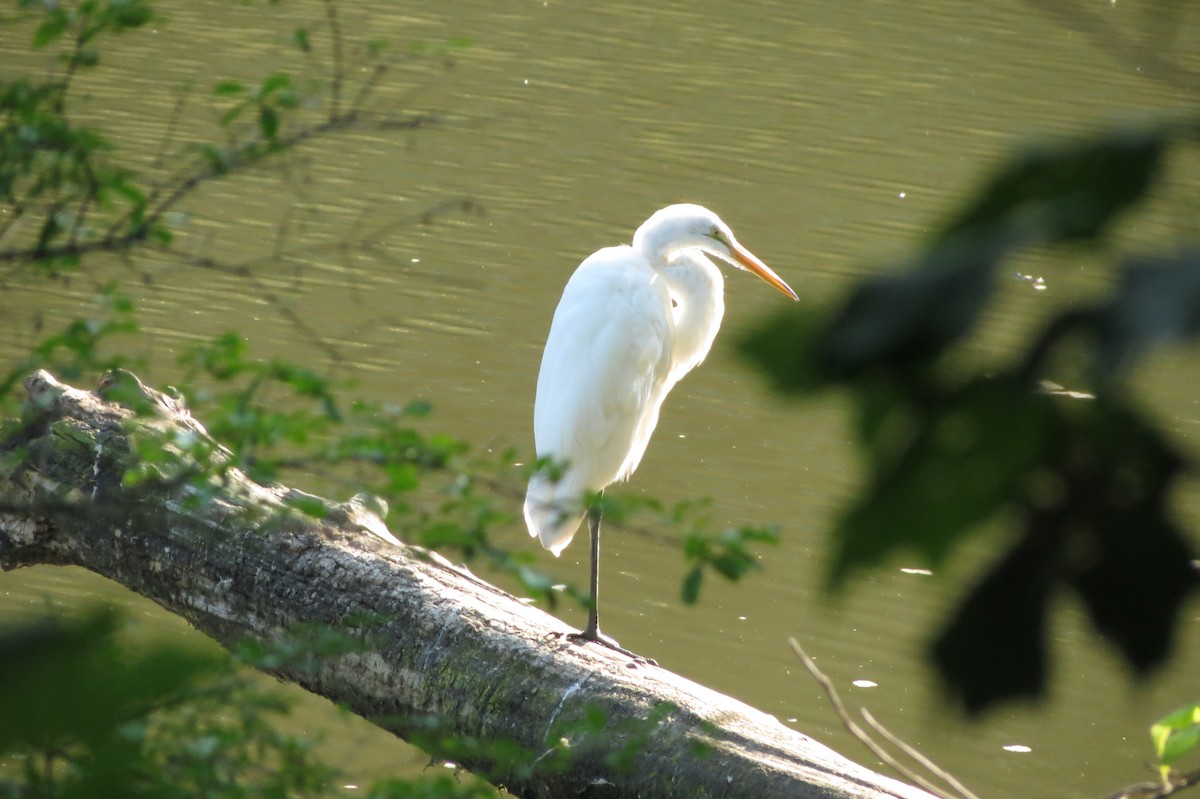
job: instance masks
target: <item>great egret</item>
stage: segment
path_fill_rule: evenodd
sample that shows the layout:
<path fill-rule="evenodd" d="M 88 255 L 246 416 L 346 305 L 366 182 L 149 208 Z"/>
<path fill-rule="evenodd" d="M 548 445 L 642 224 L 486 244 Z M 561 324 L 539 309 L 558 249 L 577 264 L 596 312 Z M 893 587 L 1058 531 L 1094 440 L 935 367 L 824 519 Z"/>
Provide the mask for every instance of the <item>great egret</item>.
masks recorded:
<path fill-rule="evenodd" d="M 632 656 L 599 630 L 598 603 L 600 511 L 585 509 L 586 497 L 603 491 L 610 483 L 628 478 L 639 464 L 656 425 L 662 403 L 673 386 L 705 358 L 714 340 L 724 314 L 723 275 L 701 252 L 753 273 L 795 301 L 797 294 L 765 264 L 738 243 L 729 227 L 713 212 L 696 204 L 675 204 L 657 211 L 636 230 L 631 244 L 601 249 L 584 260 L 570 278 L 555 312 L 541 362 L 534 411 L 536 456 L 565 466 L 558 476 L 539 469 L 529 483 L 523 510 L 529 532 L 557 557 L 570 542 L 584 516 L 588 515 L 591 538 L 590 606 L 587 627 L 571 638 L 596 642 Z"/>

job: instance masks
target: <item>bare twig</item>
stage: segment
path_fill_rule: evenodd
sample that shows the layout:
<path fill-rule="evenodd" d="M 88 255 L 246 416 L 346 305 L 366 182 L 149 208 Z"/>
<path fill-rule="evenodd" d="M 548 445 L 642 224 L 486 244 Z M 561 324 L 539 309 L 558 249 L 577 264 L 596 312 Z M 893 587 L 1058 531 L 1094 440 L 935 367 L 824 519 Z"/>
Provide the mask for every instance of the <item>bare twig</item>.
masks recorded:
<path fill-rule="evenodd" d="M 168 147 L 173 138 L 187 100 L 190 94 L 192 85 L 190 80 L 184 87 L 174 105 L 165 128 L 152 164 L 156 168 L 161 166 Z"/>
<path fill-rule="evenodd" d="M 65 103 L 72 79 L 78 68 L 85 39 L 87 21 L 86 16 L 72 46 L 71 54 L 66 60 L 66 66 L 61 83 L 61 87 L 54 104 L 54 112 L 65 117 Z"/>
<path fill-rule="evenodd" d="M 1128 786 L 1104 798 L 1106 799 L 1133 799 L 1137 797 L 1144 799 L 1163 799 L 1200 783 L 1200 769 L 1173 777 L 1169 782 L 1165 783 L 1158 781 L 1148 781 Z"/>
<path fill-rule="evenodd" d="M 920 751 L 897 736 L 885 727 L 865 707 L 860 709 L 860 713 L 868 724 L 889 742 L 932 773 L 944 781 L 952 788 L 968 799 L 978 799 L 978 797 L 949 772 L 936 764 Z"/>
<path fill-rule="evenodd" d="M 341 110 L 341 89 L 344 78 L 343 47 L 343 39 L 337 14 L 337 6 L 333 0 L 325 0 L 326 15 L 329 23 L 332 43 L 333 71 L 330 86 L 331 98 L 329 120 L 334 121 L 339 118 Z"/>
<path fill-rule="evenodd" d="M 341 364 L 346 360 L 340 351 L 326 340 L 308 324 L 307 320 L 284 302 L 278 295 L 271 291 L 245 265 L 229 265 L 204 256 L 188 256 L 175 252 L 165 253 L 176 257 L 192 266 L 236 276 L 249 282 L 258 296 L 295 327 L 298 332 L 315 348 L 324 352 L 333 364 Z"/>
<path fill-rule="evenodd" d="M 91 166 L 91 161 L 85 161 L 84 166 L 87 176 L 87 190 L 80 202 L 74 218 L 71 231 L 68 237 L 68 244 L 72 246 L 76 245 L 81 231 L 90 208 L 93 197 L 96 196 L 98 184 Z"/>
<path fill-rule="evenodd" d="M 977 799 L 973 793 L 966 791 L 958 795 L 948 793 L 942 788 L 900 762 L 870 736 L 853 718 L 847 710 L 831 680 L 822 672 L 794 638 L 789 638 L 789 644 L 796 656 L 823 688 L 835 711 L 848 731 L 881 760 L 903 776 L 927 791 L 945 799 Z M 935 765 L 924 756 L 917 760 L 940 779 L 948 784 L 957 786 L 961 784 L 943 769 Z M 906 751 L 912 750 L 910 746 L 906 745 L 902 748 Z"/>
<path fill-rule="evenodd" d="M 372 73 L 363 83 L 359 90 L 356 94 L 348 110 L 348 114 L 352 116 L 357 115 L 361 110 L 365 102 L 372 92 L 377 86 L 379 82 L 389 69 L 388 64 L 381 63 L 376 65 Z"/>

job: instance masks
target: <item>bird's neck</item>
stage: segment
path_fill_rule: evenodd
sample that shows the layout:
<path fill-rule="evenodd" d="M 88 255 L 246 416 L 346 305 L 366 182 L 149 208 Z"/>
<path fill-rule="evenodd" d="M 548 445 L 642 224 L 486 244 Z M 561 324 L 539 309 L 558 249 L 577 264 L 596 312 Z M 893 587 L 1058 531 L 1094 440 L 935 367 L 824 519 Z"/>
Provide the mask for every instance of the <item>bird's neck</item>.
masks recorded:
<path fill-rule="evenodd" d="M 677 256 L 688 249 L 702 247 L 704 243 L 703 239 L 692 241 L 690 237 L 682 237 L 676 225 L 661 222 L 656 215 L 641 226 L 635 231 L 631 246 L 644 257 L 658 270 L 675 260 Z"/>
<path fill-rule="evenodd" d="M 725 280 L 719 269 L 707 258 L 698 251 L 686 250 L 675 255 L 669 262 L 656 264 L 657 271 L 662 275 L 673 303 L 674 342 L 671 372 L 668 379 L 672 385 L 703 360 L 709 351 L 718 332 L 724 313 L 723 289 Z"/>
<path fill-rule="evenodd" d="M 723 290 L 724 280 L 722 273 L 702 252 L 706 239 L 692 241 L 681 237 L 673 224 L 655 224 L 657 217 L 653 217 L 635 232 L 632 245 L 663 278 L 673 303 L 672 314 L 674 329 L 672 365 L 668 378 L 668 389 L 705 358 L 718 332 L 724 312 Z"/>

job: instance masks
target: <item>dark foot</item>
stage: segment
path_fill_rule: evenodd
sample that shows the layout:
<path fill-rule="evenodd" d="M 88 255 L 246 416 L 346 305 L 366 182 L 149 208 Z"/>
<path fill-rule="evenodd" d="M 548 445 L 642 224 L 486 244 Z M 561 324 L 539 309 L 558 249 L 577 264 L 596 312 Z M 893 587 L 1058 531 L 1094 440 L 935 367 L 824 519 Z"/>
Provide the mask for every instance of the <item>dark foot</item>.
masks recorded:
<path fill-rule="evenodd" d="M 620 646 L 616 640 L 596 630 L 584 630 L 579 632 L 566 634 L 561 636 L 575 643 L 595 643 L 627 656 L 637 663 L 647 665 L 658 666 L 657 661 L 637 654 Z M 554 634 L 556 638 L 560 634 Z"/>

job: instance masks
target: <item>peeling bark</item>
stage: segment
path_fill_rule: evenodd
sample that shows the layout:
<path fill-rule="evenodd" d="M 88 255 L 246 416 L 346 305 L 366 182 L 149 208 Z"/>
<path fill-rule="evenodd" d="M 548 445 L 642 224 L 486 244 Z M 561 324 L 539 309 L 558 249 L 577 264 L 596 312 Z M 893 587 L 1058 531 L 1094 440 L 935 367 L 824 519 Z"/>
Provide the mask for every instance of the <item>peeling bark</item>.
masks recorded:
<path fill-rule="evenodd" d="M 656 666 L 637 664 L 604 648 L 566 643 L 563 623 L 429 552 L 397 542 L 364 503 L 324 504 L 330 512 L 320 521 L 286 509 L 299 492 L 255 484 L 234 470 L 200 503 L 188 481 L 170 478 L 127 488 L 120 477 L 134 458 L 129 437 L 151 430 L 159 436 L 208 436 L 180 403 L 133 382 L 155 413 L 149 418 L 36 372 L 25 381 L 29 396 L 22 424 L 6 426 L 0 452 L 0 568 L 53 564 L 83 566 L 148 597 L 226 646 L 247 638 L 270 641 L 301 622 L 326 625 L 361 637 L 362 647 L 321 661 L 316 667 L 282 665 L 275 674 L 333 700 L 405 739 L 429 746 L 430 733 L 514 743 L 518 758 L 484 746 L 471 753 L 455 752 L 455 761 L 519 796 L 830 798 L 881 797 L 928 799 L 929 794 L 873 773 L 759 711 Z M 589 708 L 603 713 L 602 730 L 586 721 Z M 348 629 L 347 618 L 377 621 Z"/>

